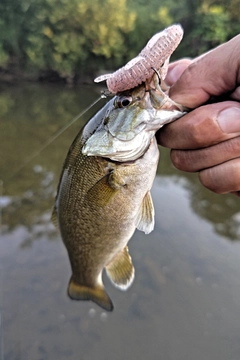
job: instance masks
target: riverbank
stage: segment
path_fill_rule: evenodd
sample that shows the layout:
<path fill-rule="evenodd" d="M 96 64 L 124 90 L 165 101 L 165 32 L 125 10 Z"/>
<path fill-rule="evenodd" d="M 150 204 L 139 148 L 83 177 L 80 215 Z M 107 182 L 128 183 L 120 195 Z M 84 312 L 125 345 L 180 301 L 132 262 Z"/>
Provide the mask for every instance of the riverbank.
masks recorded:
<path fill-rule="evenodd" d="M 0 83 L 14 84 L 21 82 L 29 82 L 52 83 L 59 83 L 69 85 L 81 85 L 85 84 L 88 85 L 92 85 L 95 75 L 81 74 L 76 74 L 73 76 L 61 76 L 58 72 L 51 70 L 44 70 L 37 72 L 28 72 L 22 71 L 18 69 L 8 69 L 0 67 Z"/>

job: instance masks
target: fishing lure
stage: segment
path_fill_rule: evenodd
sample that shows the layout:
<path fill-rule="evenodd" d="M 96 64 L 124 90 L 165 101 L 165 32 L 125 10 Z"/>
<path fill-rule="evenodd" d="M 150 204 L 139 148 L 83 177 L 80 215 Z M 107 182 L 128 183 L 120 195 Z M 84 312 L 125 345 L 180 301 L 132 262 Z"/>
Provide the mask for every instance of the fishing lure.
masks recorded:
<path fill-rule="evenodd" d="M 159 70 L 161 79 L 164 79 L 167 73 L 167 69 L 170 56 L 179 44 L 183 36 L 183 30 L 181 26 L 177 24 L 171 26 L 156 34 L 149 40 L 147 44 L 139 54 L 139 55 L 132 59 L 124 66 L 111 74 L 106 74 L 98 77 L 93 81 L 98 82 L 107 80 L 107 84 L 108 90 L 114 94 L 123 91 L 133 88 L 139 85 L 143 82 L 152 77 L 154 71 Z"/>

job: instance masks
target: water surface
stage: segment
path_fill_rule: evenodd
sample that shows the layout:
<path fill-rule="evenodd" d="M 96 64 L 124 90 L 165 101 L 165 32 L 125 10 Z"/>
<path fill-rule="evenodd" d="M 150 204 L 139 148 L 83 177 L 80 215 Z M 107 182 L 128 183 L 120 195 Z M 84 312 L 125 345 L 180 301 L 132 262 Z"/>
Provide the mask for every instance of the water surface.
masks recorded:
<path fill-rule="evenodd" d="M 197 175 L 181 173 L 170 164 L 168 150 L 161 149 L 161 159 L 152 194 L 156 212 L 156 224 L 154 232 L 147 236 L 136 230 L 129 247 L 136 270 L 136 278 L 132 287 L 125 293 L 115 289 L 104 274 L 104 281 L 108 292 L 114 302 L 115 310 L 109 314 L 90 302 L 74 302 L 67 298 L 66 291 L 70 275 L 70 267 L 65 248 L 58 233 L 50 222 L 51 210 L 62 164 L 68 149 L 77 132 L 88 119 L 104 102 L 99 103 L 32 161 L 18 172 L 19 167 L 52 136 L 99 96 L 99 89 L 88 87 L 70 88 L 53 85 L 36 85 L 28 84 L 23 86 L 0 87 L 0 177 L 4 183 L 0 199 L 1 211 L 0 266 L 0 307 L 1 313 L 0 360 L 78 360 L 162 359 L 167 360 L 240 360 L 240 233 L 239 229 L 240 217 L 239 199 L 229 195 L 216 195 L 205 189 L 199 184 Z"/>

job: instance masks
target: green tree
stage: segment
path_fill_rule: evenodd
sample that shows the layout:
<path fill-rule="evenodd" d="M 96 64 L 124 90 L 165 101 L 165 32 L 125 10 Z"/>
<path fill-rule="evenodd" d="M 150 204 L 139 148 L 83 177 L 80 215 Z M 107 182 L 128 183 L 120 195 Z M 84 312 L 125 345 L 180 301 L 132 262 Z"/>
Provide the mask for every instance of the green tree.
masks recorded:
<path fill-rule="evenodd" d="M 124 41 L 124 34 L 132 30 L 134 25 L 135 16 L 134 12 L 127 11 L 126 4 L 126 0 L 92 0 L 85 0 L 80 2 L 77 0 L 65 1 L 67 0 L 37 0 L 29 6 L 32 10 L 28 20 L 28 28 L 24 32 L 27 36 L 27 40 L 22 48 L 22 57 L 26 60 L 25 64 L 30 67 L 38 69 L 48 69 L 55 70 L 62 75 L 74 75 L 74 73 L 79 71 L 80 67 L 89 70 L 96 67 L 96 61 L 103 62 L 103 59 L 109 59 L 114 56 L 116 63 L 120 63 L 125 46 Z"/>
<path fill-rule="evenodd" d="M 176 2 L 176 0 L 153 0 L 149 1 L 139 0 L 0 0 L 0 67 L 5 67 L 11 71 L 18 70 L 27 72 L 45 70 L 54 70 L 62 76 L 73 76 L 77 74 L 91 74 L 92 78 L 99 69 L 116 69 L 134 56 L 141 50 L 152 35 L 173 23 L 181 23 L 185 32 L 183 42 L 173 55 L 173 59 L 185 56 L 195 56 L 231 38 L 239 32 L 239 11 L 240 0 L 184 0 Z"/>

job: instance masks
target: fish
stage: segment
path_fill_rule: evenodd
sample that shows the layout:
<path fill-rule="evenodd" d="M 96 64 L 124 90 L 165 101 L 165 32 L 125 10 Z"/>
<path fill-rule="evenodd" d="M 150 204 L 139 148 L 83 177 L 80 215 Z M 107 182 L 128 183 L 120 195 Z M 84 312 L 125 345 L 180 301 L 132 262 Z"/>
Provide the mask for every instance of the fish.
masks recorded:
<path fill-rule="evenodd" d="M 102 279 L 102 275 L 104 268 L 113 285 L 122 290 L 127 290 L 133 283 L 135 272 L 131 257 L 128 248 L 128 243 L 136 229 L 148 234 L 154 229 L 154 207 L 150 192 L 156 173 L 159 157 L 159 151 L 155 136 L 156 131 L 166 123 L 170 122 L 184 115 L 184 108 L 172 101 L 161 88 L 159 75 L 156 71 L 150 80 L 132 89 L 118 93 L 100 109 L 78 133 L 70 148 L 64 163 L 59 183 L 52 216 L 52 220 L 59 229 L 69 257 L 72 273 L 68 287 L 68 296 L 74 300 L 91 300 L 107 311 L 113 311 L 113 303 L 106 291 Z"/>

